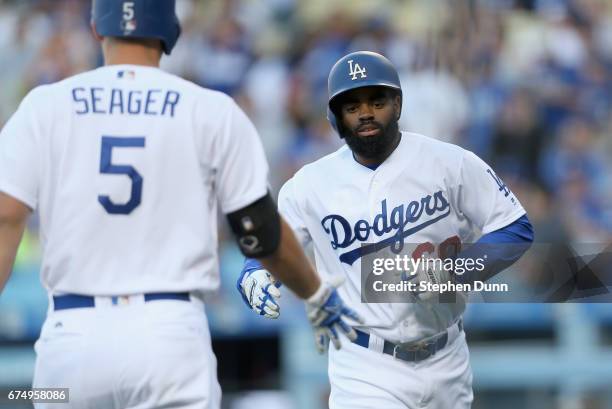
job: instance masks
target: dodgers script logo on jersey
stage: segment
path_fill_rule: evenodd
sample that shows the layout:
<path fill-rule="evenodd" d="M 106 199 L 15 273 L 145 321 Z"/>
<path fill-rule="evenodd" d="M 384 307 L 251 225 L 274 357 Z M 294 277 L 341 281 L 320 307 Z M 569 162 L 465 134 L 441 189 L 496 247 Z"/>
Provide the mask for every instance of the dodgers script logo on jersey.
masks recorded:
<path fill-rule="evenodd" d="M 403 249 L 404 239 L 447 217 L 450 213 L 451 208 L 449 202 L 444 196 L 443 191 L 439 190 L 432 195 L 425 196 L 419 200 L 412 201 L 406 205 L 398 205 L 388 212 L 386 199 L 381 202 L 381 211 L 375 216 L 372 225 L 366 220 L 360 219 L 353 225 L 341 215 L 332 214 L 325 217 L 321 220 L 321 224 L 327 234 L 331 236 L 331 245 L 334 250 L 341 248 L 347 248 L 357 241 L 364 242 L 369 238 L 371 234 L 380 237 L 390 232 L 395 231 L 392 236 L 378 242 L 364 245 L 340 255 L 341 262 L 351 265 L 358 259 L 368 254 L 390 247 L 393 252 L 398 253 Z M 424 215 L 435 216 L 417 224 Z M 409 224 L 415 225 L 407 229 Z"/>
<path fill-rule="evenodd" d="M 349 75 L 351 76 L 351 80 L 356 80 L 358 75 L 360 75 L 360 79 L 367 78 L 367 76 L 366 69 L 361 67 L 358 62 L 353 65 L 354 60 L 350 60 L 348 61 L 349 67 Z"/>

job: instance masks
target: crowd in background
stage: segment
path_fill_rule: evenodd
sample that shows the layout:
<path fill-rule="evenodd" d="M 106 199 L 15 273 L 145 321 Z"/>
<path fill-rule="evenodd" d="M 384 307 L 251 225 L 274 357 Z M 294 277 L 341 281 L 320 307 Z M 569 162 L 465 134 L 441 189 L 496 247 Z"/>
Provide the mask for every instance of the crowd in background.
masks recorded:
<path fill-rule="evenodd" d="M 334 62 L 348 51 L 371 50 L 385 54 L 399 70 L 404 93 L 401 128 L 458 144 L 477 153 L 494 167 L 527 208 L 536 229 L 538 241 L 612 242 L 612 179 L 610 170 L 612 153 L 612 2 L 605 0 L 351 0 L 330 2 L 323 0 L 177 0 L 183 33 L 172 55 L 161 62 L 163 68 L 197 83 L 232 95 L 250 116 L 260 133 L 271 164 L 271 181 L 275 190 L 304 164 L 335 150 L 344 143 L 331 129 L 326 120 L 327 75 Z M 77 0 L 0 1 L 0 126 L 6 121 L 29 89 L 99 66 L 103 61 L 89 27 L 90 2 Z"/>

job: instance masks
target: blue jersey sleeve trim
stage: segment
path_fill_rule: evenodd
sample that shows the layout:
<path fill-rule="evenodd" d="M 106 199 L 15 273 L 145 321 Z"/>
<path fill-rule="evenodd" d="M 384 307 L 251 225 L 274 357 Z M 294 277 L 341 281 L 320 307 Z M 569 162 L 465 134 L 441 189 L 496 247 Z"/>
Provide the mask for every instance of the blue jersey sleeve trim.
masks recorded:
<path fill-rule="evenodd" d="M 534 239 L 534 233 L 533 228 L 526 214 L 514 222 L 504 227 L 482 236 L 473 246 L 466 250 L 459 253 L 458 258 L 480 259 L 483 260 L 484 268 L 482 271 L 473 270 L 461 275 L 456 275 L 457 281 L 464 283 L 473 283 L 476 281 L 485 281 L 512 265 L 528 250 Z"/>
<path fill-rule="evenodd" d="M 525 242 L 533 242 L 534 238 L 534 233 L 533 228 L 526 214 L 512 223 L 504 227 L 484 235 L 480 239 L 477 243 L 515 243 L 519 244 Z"/>

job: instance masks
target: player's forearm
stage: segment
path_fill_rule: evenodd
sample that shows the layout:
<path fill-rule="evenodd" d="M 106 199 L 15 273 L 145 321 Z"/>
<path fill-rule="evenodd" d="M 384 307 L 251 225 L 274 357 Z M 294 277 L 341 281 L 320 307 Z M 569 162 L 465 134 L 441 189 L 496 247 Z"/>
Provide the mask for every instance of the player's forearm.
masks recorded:
<path fill-rule="evenodd" d="M 0 291 L 1 293 L 10 275 L 15 261 L 17 250 L 25 229 L 26 222 L 30 212 L 29 208 L 22 203 L 0 191 Z"/>
<path fill-rule="evenodd" d="M 513 223 L 503 228 L 487 234 L 482 237 L 470 248 L 458 254 L 457 258 L 472 259 L 480 259 L 483 263 L 484 267 L 483 271 L 473 270 L 457 276 L 458 281 L 464 283 L 472 283 L 477 280 L 484 282 L 507 268 L 519 260 L 522 256 L 530 247 L 534 238 L 533 229 L 526 215 L 524 215 Z"/>
<path fill-rule="evenodd" d="M 305 299 L 314 294 L 320 285 L 320 280 L 311 264 L 305 255 L 293 232 L 287 223 L 281 219 L 281 241 L 278 249 L 273 255 L 259 259 L 264 268 L 271 272 L 275 277 L 288 287 L 300 297 Z"/>
<path fill-rule="evenodd" d="M 12 221 L 4 220 L 0 218 L 0 293 L 1 293 L 9 277 L 13 267 L 18 247 L 25 228 L 25 222 L 21 223 L 16 223 Z"/>

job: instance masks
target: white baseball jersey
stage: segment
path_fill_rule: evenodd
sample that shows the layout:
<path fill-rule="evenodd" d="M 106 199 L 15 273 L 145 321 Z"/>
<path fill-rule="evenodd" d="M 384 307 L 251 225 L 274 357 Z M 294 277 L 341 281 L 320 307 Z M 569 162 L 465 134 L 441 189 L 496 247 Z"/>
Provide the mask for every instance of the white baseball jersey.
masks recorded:
<path fill-rule="evenodd" d="M 153 67 L 118 65 L 104 67 L 35 89 L 27 96 L 0 134 L 0 189 L 40 212 L 40 233 L 43 250 L 42 283 L 51 292 L 102 296 L 164 291 L 185 291 L 204 292 L 215 290 L 219 284 L 217 252 L 217 202 L 224 214 L 243 208 L 266 194 L 268 168 L 257 132 L 242 110 L 226 95 L 205 89 Z"/>
<path fill-rule="evenodd" d="M 312 240 L 317 270 L 324 277 L 340 274 L 348 278 L 346 283 L 338 289 L 342 298 L 363 317 L 369 330 L 392 342 L 408 342 L 442 332 L 464 312 L 466 302 L 460 297 L 457 303 L 440 303 L 429 307 L 419 303 L 361 303 L 361 258 L 385 247 L 430 243 L 434 253 L 439 251 L 440 244 L 458 239 L 463 243 L 472 243 L 480 236 L 506 226 L 526 213 L 520 203 L 486 164 L 474 154 L 459 147 L 417 134 L 403 132 L 398 148 L 374 171 L 358 163 L 347 146 L 301 169 L 283 187 L 279 196 L 279 209 L 304 245 Z"/>

